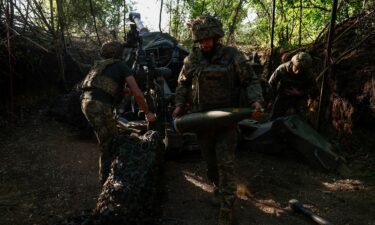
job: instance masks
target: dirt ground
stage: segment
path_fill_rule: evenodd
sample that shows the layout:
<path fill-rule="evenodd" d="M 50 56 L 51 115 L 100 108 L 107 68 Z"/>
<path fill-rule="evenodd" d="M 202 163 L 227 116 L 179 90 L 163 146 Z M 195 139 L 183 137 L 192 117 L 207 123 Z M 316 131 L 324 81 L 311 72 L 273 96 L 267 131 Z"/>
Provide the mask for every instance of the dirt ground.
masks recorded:
<path fill-rule="evenodd" d="M 94 208 L 100 189 L 98 181 L 98 148 L 94 139 L 85 140 L 80 138 L 77 131 L 66 125 L 48 118 L 40 111 L 26 123 L 5 131 L 1 131 L 0 146 L 0 225 L 21 225 L 28 224 L 37 225 L 54 224 L 67 218 L 75 217 Z M 242 150 L 237 153 L 238 187 L 238 200 L 235 206 L 235 215 L 239 225 L 276 225 L 284 224 L 292 225 L 315 224 L 303 216 L 295 213 L 288 207 L 288 201 L 294 197 L 306 206 L 335 225 L 375 225 L 375 175 L 371 173 L 358 174 L 355 176 L 347 177 L 319 172 L 294 157 L 286 155 L 273 156 Z M 217 220 L 218 208 L 211 205 L 209 200 L 212 189 L 205 176 L 205 164 L 201 160 L 199 152 L 183 155 L 173 160 L 166 160 L 164 168 L 167 196 L 162 204 L 163 214 L 160 219 L 162 225 L 214 225 Z M 375 161 L 369 156 L 364 159 L 365 166 L 368 161 Z"/>

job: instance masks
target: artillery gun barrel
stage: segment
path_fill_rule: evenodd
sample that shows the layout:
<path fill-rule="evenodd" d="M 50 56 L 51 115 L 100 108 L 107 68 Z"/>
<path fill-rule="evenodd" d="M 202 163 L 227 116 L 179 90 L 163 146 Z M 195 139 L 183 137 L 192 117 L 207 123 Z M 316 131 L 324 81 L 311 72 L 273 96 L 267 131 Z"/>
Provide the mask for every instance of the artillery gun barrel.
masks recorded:
<path fill-rule="evenodd" d="M 137 27 L 140 32 L 144 31 L 146 28 L 143 23 L 140 19 L 141 18 L 135 17 L 134 19 L 134 23 L 135 23 Z"/>
<path fill-rule="evenodd" d="M 136 26 L 140 33 L 141 32 L 148 32 L 148 29 L 146 28 L 141 20 L 141 16 L 140 13 L 135 12 L 131 12 L 129 15 L 129 19 L 133 22 L 134 22 Z"/>
<path fill-rule="evenodd" d="M 178 117 L 173 120 L 173 126 L 176 131 L 180 133 L 191 132 L 196 132 L 201 130 L 210 129 L 228 126 L 244 119 L 250 118 L 252 113 L 256 112 L 255 110 L 248 108 L 223 108 L 215 110 L 203 112 L 193 113 Z"/>

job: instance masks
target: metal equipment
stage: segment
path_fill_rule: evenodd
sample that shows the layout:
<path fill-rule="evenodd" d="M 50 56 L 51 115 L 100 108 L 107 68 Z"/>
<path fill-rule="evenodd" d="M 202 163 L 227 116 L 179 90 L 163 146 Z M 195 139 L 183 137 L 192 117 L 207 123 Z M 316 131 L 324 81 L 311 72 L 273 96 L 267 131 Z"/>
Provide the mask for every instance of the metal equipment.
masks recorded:
<path fill-rule="evenodd" d="M 320 225 L 332 225 L 332 224 L 323 218 L 319 216 L 303 206 L 299 201 L 295 199 L 291 199 L 289 202 L 289 204 L 293 211 L 297 213 L 301 213 L 311 219 L 315 222 Z"/>

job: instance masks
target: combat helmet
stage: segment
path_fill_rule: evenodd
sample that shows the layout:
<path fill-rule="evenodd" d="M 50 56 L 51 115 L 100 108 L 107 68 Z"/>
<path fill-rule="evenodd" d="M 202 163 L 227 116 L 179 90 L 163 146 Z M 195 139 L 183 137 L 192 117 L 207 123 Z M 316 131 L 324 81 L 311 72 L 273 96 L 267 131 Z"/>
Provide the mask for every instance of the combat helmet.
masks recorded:
<path fill-rule="evenodd" d="M 104 59 L 115 58 L 121 58 L 123 49 L 123 45 L 118 41 L 106 41 L 106 42 L 102 44 L 100 53 L 101 57 L 106 58 Z"/>
<path fill-rule="evenodd" d="M 198 16 L 195 20 L 187 24 L 192 34 L 192 40 L 194 41 L 198 41 L 203 39 L 212 38 L 219 38 L 224 36 L 224 32 L 222 26 L 222 24 L 220 20 L 212 16 L 208 15 Z"/>
<path fill-rule="evenodd" d="M 303 52 L 300 52 L 293 56 L 291 60 L 293 65 L 297 67 L 298 69 L 302 69 L 302 70 L 310 68 L 312 65 L 312 60 L 311 56 L 307 53 Z"/>

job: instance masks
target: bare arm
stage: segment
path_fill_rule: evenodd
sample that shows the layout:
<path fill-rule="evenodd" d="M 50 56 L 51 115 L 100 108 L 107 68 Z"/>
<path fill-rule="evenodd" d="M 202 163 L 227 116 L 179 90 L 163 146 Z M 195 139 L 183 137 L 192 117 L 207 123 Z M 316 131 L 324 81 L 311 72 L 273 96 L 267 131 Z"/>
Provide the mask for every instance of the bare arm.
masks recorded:
<path fill-rule="evenodd" d="M 156 120 L 155 115 L 149 112 L 148 106 L 144 98 L 144 96 L 137 83 L 134 77 L 135 76 L 128 76 L 127 78 L 126 76 L 126 81 L 129 86 L 129 87 L 133 94 L 136 101 L 140 108 L 144 113 L 146 117 L 149 122 L 153 122 Z"/>

